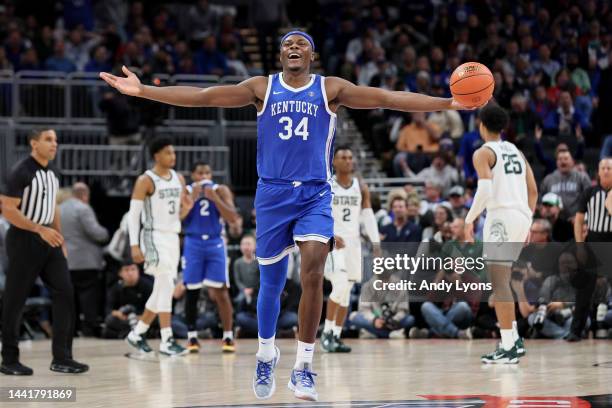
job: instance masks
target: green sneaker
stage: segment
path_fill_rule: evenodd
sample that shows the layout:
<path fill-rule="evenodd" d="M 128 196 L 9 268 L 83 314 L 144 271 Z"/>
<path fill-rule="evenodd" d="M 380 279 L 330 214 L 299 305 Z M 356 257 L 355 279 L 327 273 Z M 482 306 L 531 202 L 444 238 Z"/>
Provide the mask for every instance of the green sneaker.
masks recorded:
<path fill-rule="evenodd" d="M 128 344 L 135 349 L 141 353 L 146 354 L 153 353 L 152 348 L 148 344 L 146 340 L 143 336 L 134 335 L 131 331 L 130 333 L 125 339 Z"/>
<path fill-rule="evenodd" d="M 345 344 L 339 337 L 335 336 L 334 337 L 335 348 L 334 352 L 341 353 L 349 353 L 352 351 L 351 347 Z"/>
<path fill-rule="evenodd" d="M 517 364 L 519 361 L 516 345 L 512 349 L 507 351 L 500 347 L 497 348 L 494 352 L 481 356 L 481 362 L 488 364 Z"/>
<path fill-rule="evenodd" d="M 181 356 L 187 354 L 189 351 L 185 348 L 176 342 L 174 338 L 170 337 L 166 342 L 161 341 L 160 346 L 160 353 L 169 356 Z"/>
<path fill-rule="evenodd" d="M 520 337 L 516 340 L 515 345 L 515 349 L 516 347 L 518 357 L 522 357 L 526 355 L 526 350 L 524 344 L 524 339 L 521 337 Z"/>
<path fill-rule="evenodd" d="M 322 351 L 327 352 L 334 352 L 335 350 L 335 343 L 334 339 L 333 332 L 329 331 L 331 332 L 323 332 L 320 339 L 320 343 Z"/>

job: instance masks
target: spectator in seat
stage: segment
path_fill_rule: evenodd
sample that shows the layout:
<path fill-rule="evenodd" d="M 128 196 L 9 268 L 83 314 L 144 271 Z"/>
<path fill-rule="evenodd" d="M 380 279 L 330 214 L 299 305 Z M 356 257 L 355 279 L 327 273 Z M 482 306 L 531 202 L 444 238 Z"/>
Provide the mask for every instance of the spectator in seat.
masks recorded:
<path fill-rule="evenodd" d="M 84 68 L 84 72 L 91 72 L 95 73 L 112 71 L 112 66 L 109 61 L 109 57 L 107 48 L 103 45 L 99 45 L 94 49 L 93 54 L 93 58 L 87 62 Z"/>
<path fill-rule="evenodd" d="M 417 179 L 424 182 L 437 182 L 441 185 L 443 194 L 447 194 L 449 191 L 452 185 L 456 184 L 459 180 L 459 175 L 457 169 L 450 164 L 449 164 L 445 155 L 441 153 L 437 153 L 433 158 L 432 163 L 430 166 L 420 171 L 416 176 Z"/>
<path fill-rule="evenodd" d="M 574 254 L 567 252 L 563 252 L 558 259 L 558 273 L 547 277 L 542 284 L 538 301 L 539 305 L 538 311 L 530 314 L 528 320 L 530 325 L 535 328 L 540 335 L 546 338 L 557 339 L 561 339 L 569 334 L 572 321 L 572 310 L 575 299 L 575 288 L 569 283 L 578 271 L 578 262 Z"/>
<path fill-rule="evenodd" d="M 448 198 L 449 196 L 449 202 L 451 207 L 451 211 L 454 218 L 464 219 L 467 214 L 468 210 L 466 204 L 465 193 L 465 189 L 459 185 L 454 185 L 449 191 Z"/>
<path fill-rule="evenodd" d="M 473 155 L 476 150 L 481 147 L 484 142 L 479 133 L 479 125 L 480 121 L 477 115 L 476 117 L 475 122 L 475 130 L 465 133 L 461 138 L 459 150 L 457 156 L 457 163 L 459 167 L 463 169 L 463 176 L 468 185 L 475 185 L 477 178 L 477 174 L 473 164 Z"/>
<path fill-rule="evenodd" d="M 524 147 L 525 146 L 525 139 L 533 137 L 535 127 L 539 122 L 539 118 L 532 110 L 528 109 L 527 103 L 527 99 L 522 93 L 516 93 L 511 100 L 511 108 L 509 125 L 506 134 L 507 140 Z"/>
<path fill-rule="evenodd" d="M 539 211 L 541 216 L 549 221 L 552 227 L 551 236 L 553 242 L 565 242 L 570 241 L 573 237 L 573 226 L 571 222 L 561 217 L 561 213 L 563 209 L 563 203 L 560 197 L 556 194 L 551 192 L 546 194 L 542 197 L 542 202 Z"/>
<path fill-rule="evenodd" d="M 349 317 L 349 323 L 378 338 L 405 338 L 405 330 L 409 330 L 414 324 L 415 320 L 409 311 L 409 304 L 404 295 L 398 299 L 398 295 L 389 290 L 376 290 L 376 285 L 383 283 L 397 283 L 401 279 L 395 274 L 393 274 L 388 271 L 384 271 L 381 275 L 373 275 L 371 279 L 362 285 L 360 300 L 358 311 L 351 313 Z M 381 282 L 376 283 L 379 279 Z"/>
<path fill-rule="evenodd" d="M 66 243 L 68 265 L 74 286 L 75 302 L 77 314 L 76 319 L 77 325 L 80 320 L 78 310 L 83 314 L 82 331 L 85 336 L 98 335 L 97 323 L 99 304 L 98 294 L 100 281 L 99 276 L 103 267 L 103 245 L 109 238 L 108 230 L 99 224 L 94 211 L 90 205 L 90 189 L 85 183 L 78 182 L 72 186 L 72 196 L 62 203 L 59 207 L 61 218 L 62 233 Z"/>
<path fill-rule="evenodd" d="M 430 333 L 443 338 L 455 338 L 467 340 L 472 339 L 472 334 L 469 328 L 478 310 L 481 295 L 480 291 L 472 290 L 465 292 L 452 289 L 442 295 L 433 293 L 429 294 L 430 299 L 422 304 L 421 313 L 431 330 L 410 329 L 410 338 L 419 338 L 428 337 Z M 479 279 L 476 275 L 470 272 L 458 274 L 453 269 L 439 271 L 436 276 L 434 282 L 450 282 L 455 286 L 455 282 L 478 283 Z"/>
<path fill-rule="evenodd" d="M 240 304 L 244 298 L 253 298 L 255 289 L 259 284 L 259 274 L 258 263 L 255 257 L 255 248 L 256 246 L 255 237 L 251 235 L 244 235 L 240 242 L 240 251 L 242 256 L 234 262 L 233 266 L 234 282 L 239 292 L 234 301 L 236 304 Z"/>
<path fill-rule="evenodd" d="M 561 91 L 559 98 L 558 108 L 550 112 L 544 123 L 544 128 L 548 133 L 564 137 L 576 138 L 578 132 L 581 132 L 590 128 L 588 121 L 574 106 L 572 97 L 569 91 Z"/>
<path fill-rule="evenodd" d="M 464 126 L 460 114 L 456 111 L 447 110 L 447 111 L 432 112 L 428 118 L 428 122 L 431 123 L 436 124 L 440 130 L 442 137 L 449 137 L 453 139 L 460 139 L 464 132 Z M 445 97 L 444 93 L 436 96 Z M 443 89 L 440 85 L 439 87 L 433 89 Z"/>
<path fill-rule="evenodd" d="M 591 179 L 584 173 L 580 172 L 574 168 L 574 161 L 572 155 L 569 150 L 558 150 L 556 157 L 557 170 L 545 177 L 541 184 L 540 195 L 543 196 L 550 191 L 556 194 L 560 197 L 566 212 L 561 216 L 566 219 L 572 219 L 578 210 L 579 203 L 579 199 L 583 191 L 591 186 Z"/>
<path fill-rule="evenodd" d="M 554 108 L 554 105 L 550 101 L 547 96 L 546 89 L 544 85 L 538 85 L 535 89 L 531 100 L 529 104 L 529 110 L 533 112 L 538 116 L 539 122 L 543 123 Z"/>
<path fill-rule="evenodd" d="M 54 54 L 45 61 L 45 68 L 46 70 L 63 72 L 67 74 L 76 71 L 77 68 L 73 62 L 65 56 L 65 44 L 62 40 L 55 42 L 54 49 Z"/>
<path fill-rule="evenodd" d="M 136 324 L 140 315 L 144 312 L 145 304 L 151 293 L 153 286 L 150 280 L 145 278 L 140 278 L 138 267 L 133 262 L 129 261 L 124 263 L 119 271 L 120 280 L 114 284 L 108 292 L 106 310 L 105 327 L 103 333 L 103 337 L 108 338 L 124 338 L 129 332 L 132 326 Z"/>
<path fill-rule="evenodd" d="M 215 7 L 210 5 L 208 0 L 199 0 L 197 3 L 192 5 L 187 12 L 187 20 L 186 29 L 184 33 L 189 39 L 196 41 L 200 41 L 208 36 L 216 34 L 220 19 L 220 15 L 218 11 Z"/>
<path fill-rule="evenodd" d="M 208 36 L 204 41 L 201 49 L 194 54 L 194 62 L 201 74 L 206 75 L 227 75 L 229 72 L 227 64 L 227 60 L 224 54 L 219 51 L 218 52 L 216 38 L 213 36 Z"/>
<path fill-rule="evenodd" d="M 419 242 L 421 239 L 421 228 L 408 219 L 407 204 L 405 197 L 394 197 L 390 204 L 393 215 L 393 223 L 385 226 L 379 230 L 382 242 Z"/>
<path fill-rule="evenodd" d="M 436 124 L 430 123 L 426 120 L 425 112 L 416 112 L 412 114 L 412 122 L 404 127 L 400 132 L 396 145 L 398 152 L 394 159 L 394 169 L 397 176 L 405 176 L 422 169 L 409 168 L 409 164 L 412 156 L 437 152 L 439 148 L 439 140 L 441 133 L 439 128 Z"/>
<path fill-rule="evenodd" d="M 80 27 L 74 29 L 69 33 L 68 40 L 66 44 L 66 57 L 71 61 L 72 61 L 78 71 L 83 71 L 90 58 L 90 53 L 92 49 L 101 40 L 91 33 L 86 32 Z"/>

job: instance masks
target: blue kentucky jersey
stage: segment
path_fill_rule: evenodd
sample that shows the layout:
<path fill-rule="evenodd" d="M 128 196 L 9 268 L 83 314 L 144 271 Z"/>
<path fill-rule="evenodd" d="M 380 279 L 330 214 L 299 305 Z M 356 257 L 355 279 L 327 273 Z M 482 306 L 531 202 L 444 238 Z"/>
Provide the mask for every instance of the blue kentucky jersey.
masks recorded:
<path fill-rule="evenodd" d="M 325 91 L 324 77 L 312 74 L 308 84 L 300 88 L 292 88 L 283 81 L 281 72 L 274 75 L 270 75 L 263 110 L 258 112 L 258 127 L 257 169 L 259 177 L 265 180 L 288 181 L 328 181 L 331 177 L 331 166 L 336 123 L 336 115 L 328 109 Z"/>
<path fill-rule="evenodd" d="M 196 236 L 207 240 L 217 238 L 221 236 L 223 226 L 220 213 L 215 204 L 211 201 L 205 198 L 204 193 L 204 185 L 208 185 L 211 187 L 205 187 L 216 189 L 219 185 L 206 181 L 202 183 L 202 192 L 199 197 L 195 200 L 193 207 L 187 216 L 183 221 L 183 230 L 185 235 L 190 236 Z M 191 194 L 191 192 L 195 183 L 186 187 Z"/>

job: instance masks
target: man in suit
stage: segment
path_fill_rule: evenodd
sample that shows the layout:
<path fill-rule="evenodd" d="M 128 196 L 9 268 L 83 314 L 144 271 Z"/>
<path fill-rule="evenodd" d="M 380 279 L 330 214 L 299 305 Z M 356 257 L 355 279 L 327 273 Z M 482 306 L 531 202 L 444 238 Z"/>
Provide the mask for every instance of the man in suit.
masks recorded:
<path fill-rule="evenodd" d="M 90 193 L 88 186 L 84 183 L 78 182 L 72 186 L 72 196 L 60 205 L 62 230 L 64 235 L 68 254 L 68 264 L 75 290 L 75 301 L 77 314 L 76 322 L 79 322 L 79 310 L 84 314 L 84 319 L 81 325 L 81 330 L 84 336 L 98 335 L 98 318 L 99 300 L 98 277 L 103 264 L 102 244 L 108 240 L 109 236 L 108 231 L 100 225 L 92 208 L 89 203 Z"/>

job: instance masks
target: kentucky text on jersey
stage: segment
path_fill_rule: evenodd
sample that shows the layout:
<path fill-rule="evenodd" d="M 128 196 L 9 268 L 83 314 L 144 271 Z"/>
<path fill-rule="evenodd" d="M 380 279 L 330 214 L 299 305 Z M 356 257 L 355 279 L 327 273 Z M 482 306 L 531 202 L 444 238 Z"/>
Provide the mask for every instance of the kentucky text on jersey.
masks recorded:
<path fill-rule="evenodd" d="M 316 118 L 319 106 L 309 102 L 299 101 L 292 101 L 288 101 L 278 102 L 271 104 L 271 116 L 275 116 L 282 113 L 303 113 L 312 116 Z"/>
<path fill-rule="evenodd" d="M 331 165 L 336 124 L 336 114 L 329 109 L 325 88 L 325 77 L 312 74 L 308 83 L 298 89 L 285 84 L 281 73 L 268 76 L 268 85 L 262 110 L 257 113 L 257 166 L 258 176 L 265 181 L 286 182 L 326 182 L 331 179 Z"/>

